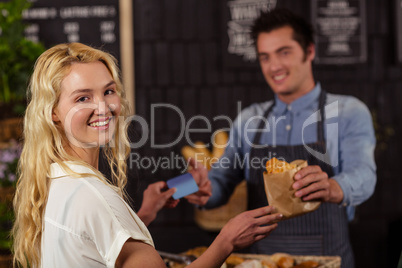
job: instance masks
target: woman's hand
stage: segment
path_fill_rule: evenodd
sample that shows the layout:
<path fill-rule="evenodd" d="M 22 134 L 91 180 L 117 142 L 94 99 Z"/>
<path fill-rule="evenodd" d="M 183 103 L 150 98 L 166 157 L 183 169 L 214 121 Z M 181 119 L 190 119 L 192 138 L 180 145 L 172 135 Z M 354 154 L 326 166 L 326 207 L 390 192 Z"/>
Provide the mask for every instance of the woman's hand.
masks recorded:
<path fill-rule="evenodd" d="M 231 219 L 222 229 L 221 231 L 214 241 L 206 251 L 190 265 L 187 267 L 205 267 L 216 268 L 220 267 L 227 257 L 234 251 L 248 246 L 266 237 L 277 227 L 277 223 L 282 217 L 282 215 L 277 213 L 271 214 L 276 210 L 271 206 L 268 206 L 244 212 Z"/>
<path fill-rule="evenodd" d="M 240 249 L 249 246 L 254 243 L 268 236 L 277 226 L 277 222 L 282 218 L 282 214 L 275 213 L 275 208 L 271 206 L 268 206 L 244 212 L 231 219 L 222 229 L 219 236 L 223 236 L 225 240 L 230 242 L 233 248 L 232 251 Z"/>
<path fill-rule="evenodd" d="M 167 189 L 167 185 L 165 181 L 160 181 L 155 183 L 148 185 L 147 189 L 144 191 L 142 204 L 140 209 L 137 214 L 144 223 L 148 226 L 156 217 L 158 212 L 164 207 L 168 208 L 172 208 L 176 207 L 180 200 L 174 200 L 171 196 L 175 193 L 176 189 L 172 188 L 165 191 L 163 190 Z"/>

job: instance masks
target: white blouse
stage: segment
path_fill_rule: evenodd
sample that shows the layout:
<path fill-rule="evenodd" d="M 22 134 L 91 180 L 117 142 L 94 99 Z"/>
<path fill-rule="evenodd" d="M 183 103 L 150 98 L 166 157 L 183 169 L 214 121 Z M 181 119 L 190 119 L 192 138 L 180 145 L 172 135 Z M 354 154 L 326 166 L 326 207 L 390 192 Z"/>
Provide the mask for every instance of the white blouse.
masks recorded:
<path fill-rule="evenodd" d="M 51 183 L 49 195 L 44 216 L 41 251 L 41 266 L 46 268 L 63 267 L 69 268 L 74 267 L 113 267 L 124 243 L 130 238 L 154 246 L 151 236 L 145 225 L 124 200 L 111 188 L 95 176 L 88 176 L 81 178 L 70 177 L 57 163 L 52 163 L 50 175 Z M 95 174 L 92 170 L 84 166 L 69 162 L 65 162 L 75 173 L 82 173 Z"/>

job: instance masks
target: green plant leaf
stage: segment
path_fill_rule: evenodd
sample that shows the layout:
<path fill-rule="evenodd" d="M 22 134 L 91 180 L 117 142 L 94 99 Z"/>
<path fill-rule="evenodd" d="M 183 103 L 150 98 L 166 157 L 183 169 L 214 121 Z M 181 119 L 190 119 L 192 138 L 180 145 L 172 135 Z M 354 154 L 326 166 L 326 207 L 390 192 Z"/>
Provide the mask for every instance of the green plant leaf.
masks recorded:
<path fill-rule="evenodd" d="M 11 102 L 24 100 L 26 97 L 26 90 L 29 78 L 32 72 L 34 64 L 37 58 L 45 49 L 41 43 L 35 43 L 29 40 L 24 37 L 24 31 L 26 26 L 22 19 L 22 14 L 24 10 L 28 8 L 32 4 L 27 0 L 13 0 L 5 2 L 0 2 L 0 25 L 1 29 L 0 40 L 0 102 L 10 103 Z"/>

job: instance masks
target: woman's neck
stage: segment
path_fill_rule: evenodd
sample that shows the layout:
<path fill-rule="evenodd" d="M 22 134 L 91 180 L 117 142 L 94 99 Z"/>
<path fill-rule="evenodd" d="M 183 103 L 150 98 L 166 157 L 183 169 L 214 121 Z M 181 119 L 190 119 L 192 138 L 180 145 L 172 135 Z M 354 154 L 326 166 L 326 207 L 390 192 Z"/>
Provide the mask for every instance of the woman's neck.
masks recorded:
<path fill-rule="evenodd" d="M 76 157 L 84 161 L 95 168 L 98 169 L 99 154 L 99 147 L 87 148 L 80 148 L 73 146 L 69 146 L 65 147 L 66 152 L 70 155 L 74 157 Z"/>

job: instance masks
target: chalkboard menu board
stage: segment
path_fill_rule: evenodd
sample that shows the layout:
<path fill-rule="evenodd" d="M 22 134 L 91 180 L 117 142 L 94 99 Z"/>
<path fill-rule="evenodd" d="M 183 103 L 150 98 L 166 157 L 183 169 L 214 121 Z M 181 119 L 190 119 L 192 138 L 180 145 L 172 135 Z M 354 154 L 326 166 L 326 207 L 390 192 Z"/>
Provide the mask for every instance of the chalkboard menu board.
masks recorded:
<path fill-rule="evenodd" d="M 316 57 L 315 62 L 319 64 L 354 64 L 367 62 L 367 45 L 365 0 L 312 0 L 311 6 L 312 10 L 312 22 L 315 27 L 316 33 L 315 37 L 316 45 Z"/>
<path fill-rule="evenodd" d="M 29 39 L 35 41 L 41 41 L 47 48 L 59 43 L 74 42 L 79 42 L 99 48 L 107 51 L 114 55 L 120 61 L 119 12 L 119 1 L 115 0 L 87 0 L 83 1 L 73 0 L 65 1 L 43 0 L 34 0 L 30 9 L 24 11 L 23 18 L 29 25 L 25 31 L 25 36 Z"/>
<path fill-rule="evenodd" d="M 257 58 L 254 44 L 250 36 L 250 28 L 255 19 L 259 16 L 261 11 L 265 11 L 270 10 L 276 7 L 277 0 L 231 0 L 229 1 L 222 1 L 223 5 L 223 32 L 222 36 L 225 38 L 224 47 L 225 64 L 229 67 L 239 67 L 244 68 L 250 66 L 256 66 L 256 58 Z"/>

